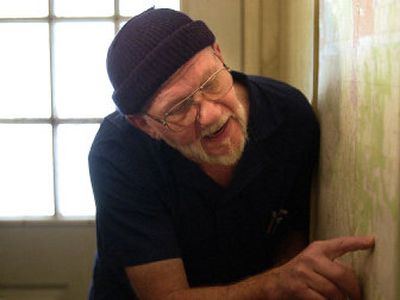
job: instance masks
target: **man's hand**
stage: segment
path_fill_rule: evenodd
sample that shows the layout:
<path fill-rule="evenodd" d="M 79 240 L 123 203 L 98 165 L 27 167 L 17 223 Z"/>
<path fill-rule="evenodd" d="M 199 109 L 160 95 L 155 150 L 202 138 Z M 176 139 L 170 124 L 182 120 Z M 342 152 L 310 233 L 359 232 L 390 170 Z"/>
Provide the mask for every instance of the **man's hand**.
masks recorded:
<path fill-rule="evenodd" d="M 368 249 L 374 246 L 374 237 L 342 237 L 334 239 L 314 242 L 286 264 L 265 273 L 266 287 L 272 282 L 274 282 L 273 299 L 353 299 L 357 300 L 362 298 L 358 282 L 354 271 L 349 267 L 339 262 L 337 258 L 349 252 Z"/>
<path fill-rule="evenodd" d="M 127 275 L 140 300 L 155 300 L 162 299 L 175 300 L 200 299 L 217 300 L 222 299 L 237 300 L 274 299 L 292 300 L 301 299 L 307 300 L 340 299 L 349 299 L 360 300 L 361 294 L 357 279 L 353 271 L 335 259 L 349 252 L 372 248 L 374 244 L 374 237 L 342 237 L 330 240 L 314 242 L 285 264 L 271 270 L 230 285 L 195 288 L 190 287 L 187 281 L 183 261 L 179 258 L 164 260 L 125 268 Z"/>

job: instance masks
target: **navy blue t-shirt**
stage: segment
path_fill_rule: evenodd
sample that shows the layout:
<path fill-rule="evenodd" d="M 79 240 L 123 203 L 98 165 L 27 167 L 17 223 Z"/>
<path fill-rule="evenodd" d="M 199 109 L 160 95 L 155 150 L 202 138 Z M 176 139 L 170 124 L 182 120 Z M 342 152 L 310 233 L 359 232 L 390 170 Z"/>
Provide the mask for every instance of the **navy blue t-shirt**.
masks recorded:
<path fill-rule="evenodd" d="M 190 286 L 205 286 L 230 283 L 261 272 L 271 267 L 274 248 L 280 237 L 290 230 L 307 230 L 309 222 L 309 200 L 312 171 L 318 156 L 319 127 L 311 107 L 303 95 L 297 90 L 283 83 L 264 77 L 248 76 L 233 71 L 234 79 L 248 87 L 250 107 L 248 134 L 249 138 L 230 185 L 224 189 L 211 179 L 194 163 L 163 142 L 157 141 L 131 126 L 117 111 L 105 118 L 94 141 L 89 157 L 90 171 L 97 210 L 96 218 L 98 247 L 90 299 L 136 299 L 123 268 L 129 266 L 178 257 L 182 258 Z"/>

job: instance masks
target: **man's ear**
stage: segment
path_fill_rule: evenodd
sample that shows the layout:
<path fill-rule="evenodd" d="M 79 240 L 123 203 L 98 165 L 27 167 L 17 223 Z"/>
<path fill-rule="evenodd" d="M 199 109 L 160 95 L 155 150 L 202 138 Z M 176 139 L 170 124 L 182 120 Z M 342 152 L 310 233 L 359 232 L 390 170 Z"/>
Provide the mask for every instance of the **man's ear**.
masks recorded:
<path fill-rule="evenodd" d="M 146 133 L 153 138 L 158 140 L 160 139 L 160 135 L 156 128 L 150 124 L 145 116 L 141 115 L 126 115 L 126 118 L 129 123 L 140 130 Z"/>
<path fill-rule="evenodd" d="M 212 47 L 213 50 L 215 55 L 225 64 L 222 54 L 221 48 L 220 47 L 218 43 L 216 42 L 214 42 L 211 47 Z"/>

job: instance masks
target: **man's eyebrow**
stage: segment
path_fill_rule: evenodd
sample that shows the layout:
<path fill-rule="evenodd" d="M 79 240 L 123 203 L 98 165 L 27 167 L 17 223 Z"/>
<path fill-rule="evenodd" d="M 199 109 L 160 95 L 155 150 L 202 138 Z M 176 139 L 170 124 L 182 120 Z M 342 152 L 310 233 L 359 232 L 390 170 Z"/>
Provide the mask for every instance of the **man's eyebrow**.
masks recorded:
<path fill-rule="evenodd" d="M 187 97 L 206 82 L 217 70 L 217 68 L 208 68 L 200 77 L 199 83 L 198 81 L 196 84 L 196 85 L 190 93 L 183 98 L 182 99 L 186 98 Z"/>
<path fill-rule="evenodd" d="M 191 90 L 187 95 L 181 96 L 171 97 L 168 99 L 168 103 L 167 103 L 163 106 L 162 110 L 164 114 L 166 113 L 176 105 L 188 97 L 192 92 Z"/>
<path fill-rule="evenodd" d="M 201 85 L 213 75 L 219 68 L 216 63 L 216 65 L 212 68 L 210 68 L 205 72 L 203 73 L 201 82 L 199 86 Z"/>

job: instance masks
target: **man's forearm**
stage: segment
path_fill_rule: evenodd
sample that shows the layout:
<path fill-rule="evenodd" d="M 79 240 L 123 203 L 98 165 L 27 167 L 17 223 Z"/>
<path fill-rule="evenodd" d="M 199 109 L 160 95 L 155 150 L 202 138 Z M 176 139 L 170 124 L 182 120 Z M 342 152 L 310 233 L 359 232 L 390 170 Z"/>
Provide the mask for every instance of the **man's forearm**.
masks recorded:
<path fill-rule="evenodd" d="M 176 291 L 168 295 L 167 300 L 201 300 L 205 299 L 210 300 L 218 300 L 222 299 L 227 300 L 254 300 L 261 299 L 265 300 L 270 299 L 275 299 L 272 294 L 276 289 L 274 288 L 275 282 L 275 276 L 274 272 L 264 273 L 250 277 L 242 281 L 232 284 L 223 286 L 192 288 Z"/>
<path fill-rule="evenodd" d="M 190 288 L 177 291 L 169 295 L 168 300 L 205 299 L 212 300 L 216 299 L 237 300 L 277 299 L 276 295 L 278 286 L 279 274 L 278 269 L 272 270 L 250 277 L 244 280 L 230 285 L 222 286 L 195 288 Z M 298 231 L 299 232 L 289 232 L 286 237 L 282 238 L 280 245 L 276 249 L 277 253 L 275 257 L 276 262 L 276 266 L 282 265 L 298 254 L 300 252 L 308 245 L 307 233 Z"/>
<path fill-rule="evenodd" d="M 309 299 L 343 299 L 350 298 L 356 300 L 361 299 L 361 292 L 357 277 L 352 269 L 338 262 L 337 258 L 349 252 L 371 249 L 375 242 L 373 237 L 342 237 L 323 241 L 315 241 L 299 254 L 285 264 L 231 285 L 199 288 L 189 288 L 183 268 L 183 263 L 181 259 L 173 259 L 127 268 L 127 273 L 140 299 L 194 300 L 199 299 L 215 300 L 224 299 L 228 300 Z"/>

